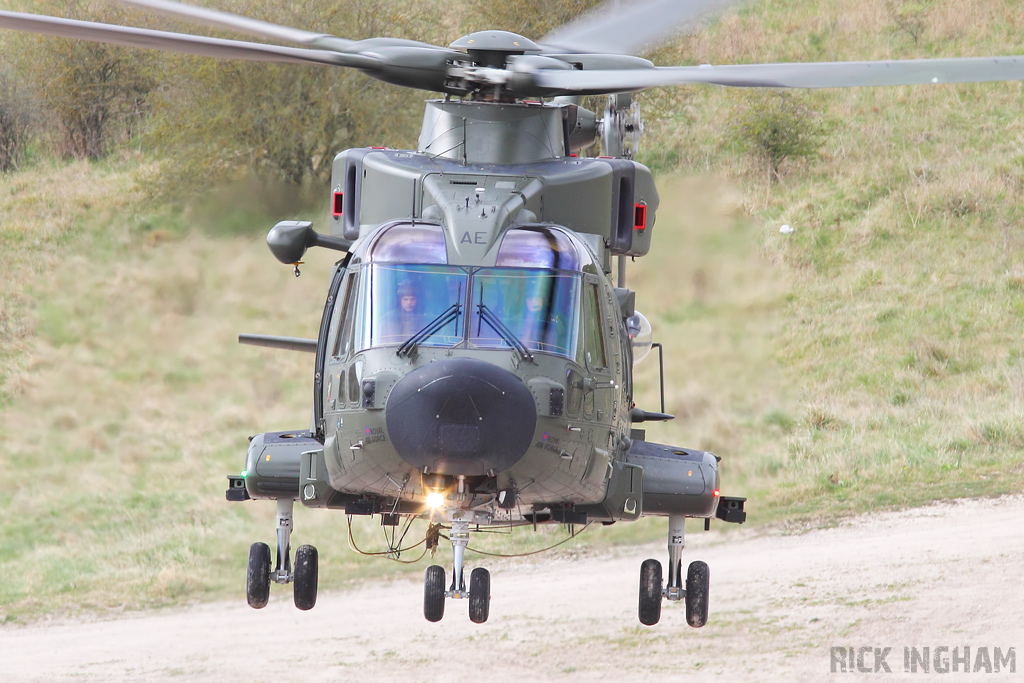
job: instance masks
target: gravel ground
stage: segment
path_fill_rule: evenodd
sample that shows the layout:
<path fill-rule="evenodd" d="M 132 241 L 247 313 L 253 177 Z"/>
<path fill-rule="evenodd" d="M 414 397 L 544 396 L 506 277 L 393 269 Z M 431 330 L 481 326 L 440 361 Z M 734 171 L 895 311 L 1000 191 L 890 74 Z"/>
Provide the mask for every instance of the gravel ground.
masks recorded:
<path fill-rule="evenodd" d="M 662 547 L 629 547 L 492 563 L 491 619 L 483 626 L 470 623 L 465 602 L 449 603 L 445 619 L 434 625 L 423 620 L 421 581 L 368 582 L 352 590 L 322 594 L 314 611 L 300 614 L 291 604 L 289 590 L 275 590 L 268 608 L 255 612 L 240 601 L 138 614 L 112 621 L 79 620 L 0 628 L 0 678 L 4 681 L 293 681 L 458 681 L 481 677 L 535 681 L 693 681 L 814 681 L 874 678 L 884 680 L 1014 680 L 1006 654 L 1024 657 L 1024 496 L 958 501 L 910 510 L 872 514 L 844 521 L 834 527 L 793 533 L 767 527 L 727 533 L 689 528 L 684 561 L 703 558 L 711 567 L 711 619 L 703 630 L 686 626 L 682 604 L 666 604 L 660 625 L 641 627 L 636 616 L 639 564 L 650 555 L 664 561 Z M 833 647 L 869 648 L 857 664 L 873 673 L 831 674 Z M 929 673 L 904 671 L 904 648 L 929 649 Z M 968 646 L 972 673 L 940 671 L 956 646 L 961 655 Z M 998 675 L 972 672 L 980 656 L 994 659 L 997 646 L 1004 657 Z M 875 674 L 876 649 L 889 647 L 884 663 Z"/>

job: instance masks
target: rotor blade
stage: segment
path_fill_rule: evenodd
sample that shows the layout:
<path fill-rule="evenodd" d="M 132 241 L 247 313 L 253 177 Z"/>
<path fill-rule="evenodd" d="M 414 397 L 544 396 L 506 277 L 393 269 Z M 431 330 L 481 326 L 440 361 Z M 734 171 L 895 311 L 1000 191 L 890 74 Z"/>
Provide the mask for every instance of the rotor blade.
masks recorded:
<path fill-rule="evenodd" d="M 990 57 L 854 62 L 802 63 L 675 67 L 656 67 L 651 69 L 575 71 L 539 71 L 532 74 L 535 84 L 545 93 L 572 94 L 600 94 L 641 90 L 646 88 L 673 85 L 703 83 L 737 87 L 817 88 L 904 85 L 1024 80 L 1024 56 Z"/>
<path fill-rule="evenodd" d="M 648 0 L 638 5 L 628 2 L 620 6 L 620 0 L 611 0 L 581 18 L 556 29 L 539 41 L 545 48 L 545 52 L 601 53 L 634 54 L 641 48 L 658 42 L 669 35 L 684 23 L 697 17 L 704 9 L 713 4 L 723 5 L 722 0 Z"/>
<path fill-rule="evenodd" d="M 242 333 L 238 335 L 238 343 L 271 348 L 316 353 L 318 342 L 316 339 L 312 339 L 254 334 Z"/>
<path fill-rule="evenodd" d="M 227 29 L 259 37 L 322 48 L 343 50 L 355 42 L 338 37 L 292 28 L 225 12 L 190 5 L 172 0 L 119 0 L 121 3 L 136 6 L 181 19 L 204 25 Z"/>
<path fill-rule="evenodd" d="M 0 27 L 61 37 L 122 45 L 132 47 L 156 49 L 212 57 L 283 63 L 314 63 L 361 68 L 373 68 L 378 64 L 376 59 L 359 55 L 342 54 L 330 51 L 305 49 L 197 36 L 22 13 L 0 11 Z"/>

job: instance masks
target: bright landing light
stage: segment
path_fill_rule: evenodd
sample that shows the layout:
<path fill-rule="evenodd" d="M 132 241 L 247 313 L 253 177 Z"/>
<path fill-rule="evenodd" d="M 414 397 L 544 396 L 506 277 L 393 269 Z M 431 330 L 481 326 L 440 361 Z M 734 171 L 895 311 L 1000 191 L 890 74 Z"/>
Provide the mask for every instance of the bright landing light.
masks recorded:
<path fill-rule="evenodd" d="M 437 509 L 443 507 L 445 503 L 445 495 L 439 492 L 432 492 L 427 495 L 426 500 L 427 506 L 433 509 Z"/>

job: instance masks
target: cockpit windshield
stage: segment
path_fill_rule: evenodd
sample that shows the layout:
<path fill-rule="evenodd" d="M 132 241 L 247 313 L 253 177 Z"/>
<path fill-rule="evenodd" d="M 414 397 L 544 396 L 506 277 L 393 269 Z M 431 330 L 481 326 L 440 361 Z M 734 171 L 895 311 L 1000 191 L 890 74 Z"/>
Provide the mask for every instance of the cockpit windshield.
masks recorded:
<path fill-rule="evenodd" d="M 449 346 L 465 345 L 471 348 L 516 348 L 575 357 L 580 327 L 578 320 L 581 294 L 581 257 L 570 237 L 560 229 L 543 226 L 509 230 L 499 247 L 495 267 L 478 268 L 446 265 L 447 257 L 442 227 L 429 224 L 396 224 L 383 231 L 369 249 L 367 262 L 360 268 L 358 304 L 356 308 L 355 349 L 394 345 Z"/>
<path fill-rule="evenodd" d="M 475 347 L 493 348 L 514 346 L 497 324 L 489 324 L 485 309 L 489 310 L 511 334 L 529 349 L 570 356 L 575 353 L 577 336 L 576 306 L 579 296 L 579 275 L 536 269 L 491 268 L 478 270 L 473 276 L 470 342 Z"/>
<path fill-rule="evenodd" d="M 358 349 L 395 344 L 403 344 L 456 304 L 464 302 L 466 287 L 466 271 L 460 267 L 416 264 L 395 265 L 374 263 L 370 267 L 366 285 L 363 310 L 368 313 L 361 316 L 357 330 Z M 452 346 L 463 341 L 463 315 L 449 321 L 420 343 L 435 346 Z"/>

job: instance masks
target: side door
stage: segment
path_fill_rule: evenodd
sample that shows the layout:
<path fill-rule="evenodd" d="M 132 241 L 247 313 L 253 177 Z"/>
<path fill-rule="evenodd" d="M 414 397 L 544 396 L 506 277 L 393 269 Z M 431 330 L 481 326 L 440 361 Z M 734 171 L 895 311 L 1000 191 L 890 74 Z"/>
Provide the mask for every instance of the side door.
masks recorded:
<path fill-rule="evenodd" d="M 337 329 L 335 311 L 342 283 L 346 282 L 347 264 L 352 256 L 348 255 L 340 262 L 335 264 L 322 317 L 318 338 L 314 377 L 313 416 L 314 429 L 317 440 L 323 443 L 325 439 L 325 402 L 327 393 L 335 394 L 337 380 L 332 379 L 329 385 L 325 378 L 328 371 L 327 363 L 338 334 Z"/>

